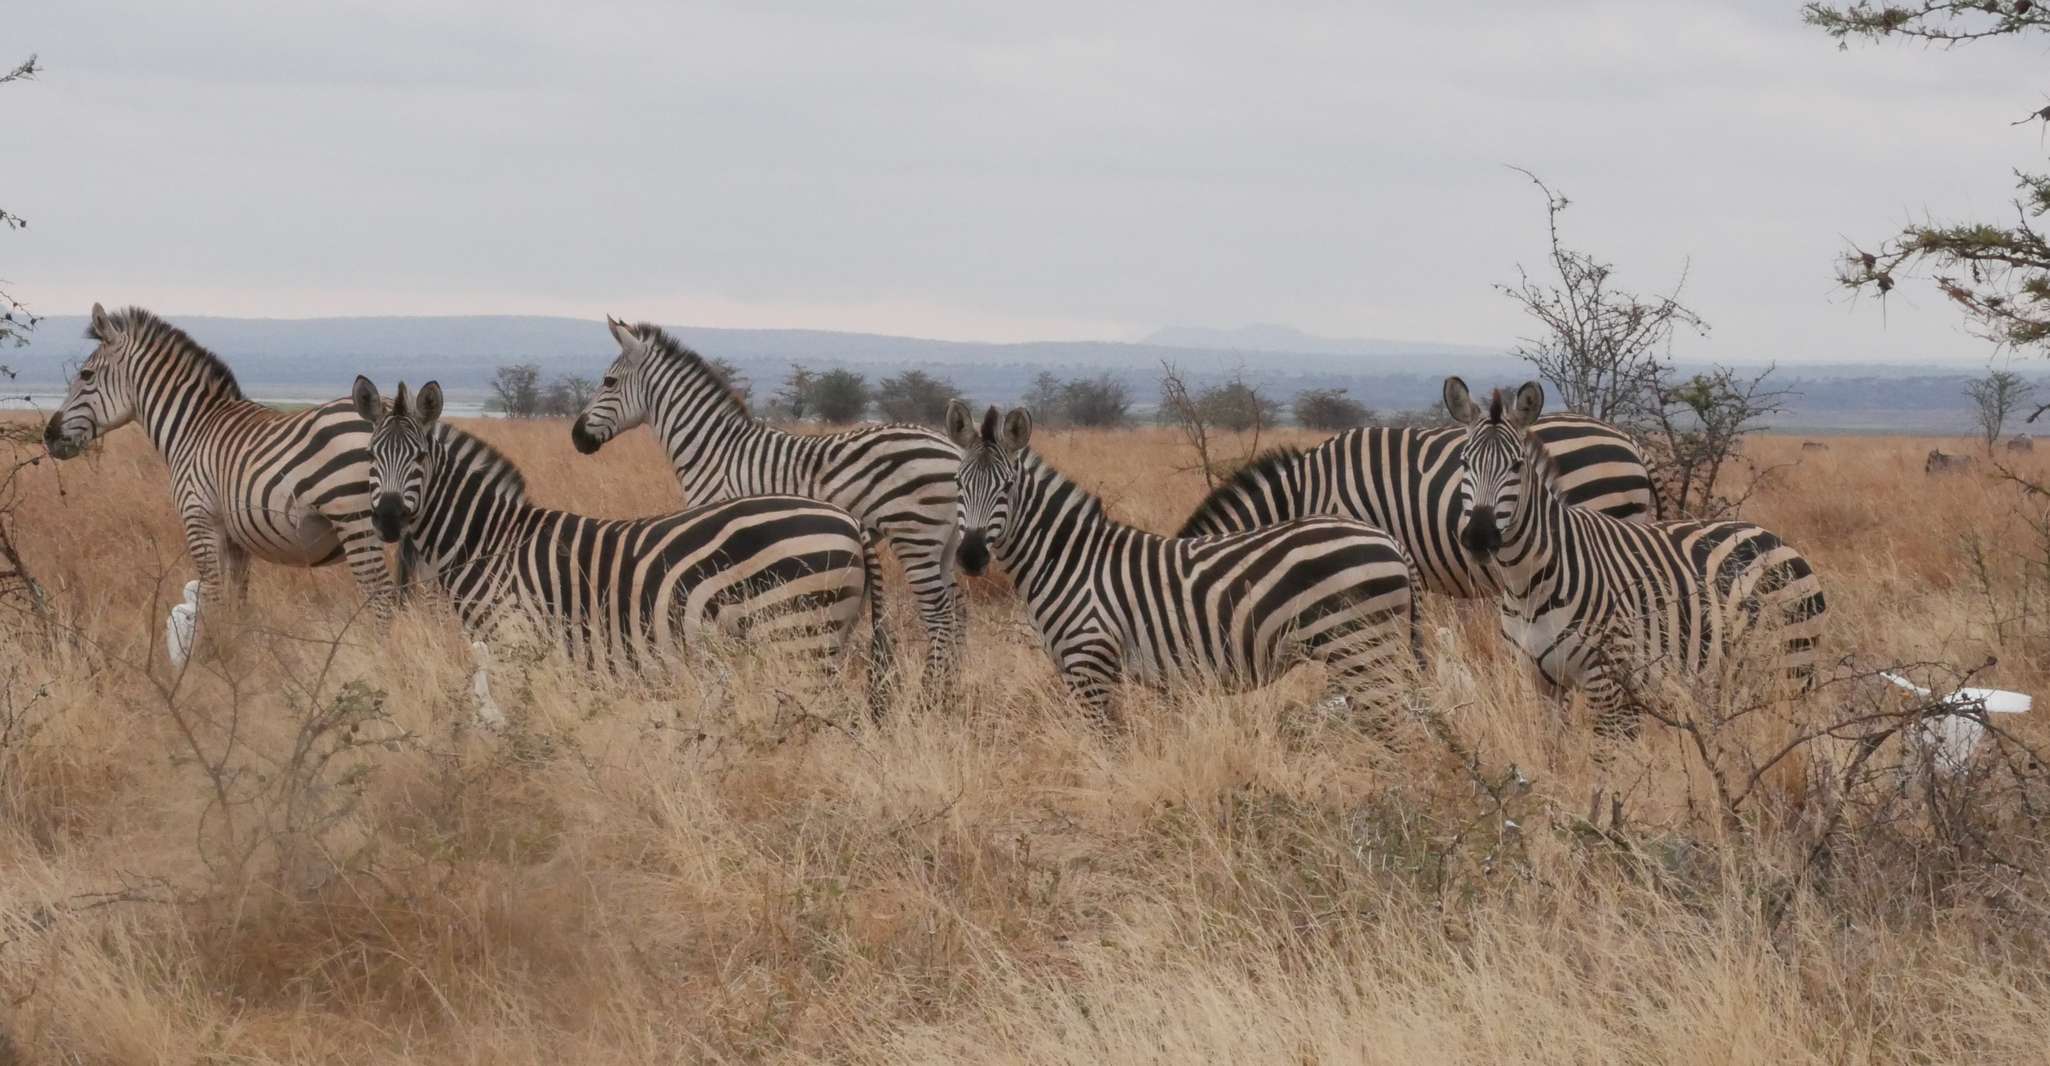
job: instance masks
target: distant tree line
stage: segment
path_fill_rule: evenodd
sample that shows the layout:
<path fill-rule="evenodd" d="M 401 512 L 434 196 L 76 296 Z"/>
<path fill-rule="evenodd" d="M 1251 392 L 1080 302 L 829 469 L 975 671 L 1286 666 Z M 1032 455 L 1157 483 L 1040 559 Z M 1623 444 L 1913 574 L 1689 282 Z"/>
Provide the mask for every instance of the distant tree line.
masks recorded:
<path fill-rule="evenodd" d="M 950 380 L 919 369 L 909 369 L 871 384 L 864 374 L 845 368 L 818 370 L 794 365 L 759 413 L 772 421 L 850 424 L 872 416 L 885 421 L 936 426 L 941 425 L 949 400 L 971 400 Z M 1050 371 L 1040 371 L 1021 401 L 1043 426 L 1114 429 L 1132 424 L 1134 402 L 1131 388 L 1113 372 L 1065 379 Z M 485 409 L 512 418 L 574 418 L 595 394 L 599 385 L 582 375 L 561 375 L 548 382 L 537 363 L 519 363 L 496 368 Z M 1206 424 L 1225 431 L 1246 432 L 1282 424 L 1282 403 L 1241 376 L 1200 390 L 1187 399 L 1199 409 Z M 1329 433 L 1367 424 L 1374 413 L 1341 388 L 1313 388 L 1298 392 L 1289 407 L 1296 425 Z M 753 385 L 730 361 L 708 357 L 706 361 L 746 404 L 753 401 Z M 1172 424 L 1176 419 L 1164 394 L 1161 419 Z"/>

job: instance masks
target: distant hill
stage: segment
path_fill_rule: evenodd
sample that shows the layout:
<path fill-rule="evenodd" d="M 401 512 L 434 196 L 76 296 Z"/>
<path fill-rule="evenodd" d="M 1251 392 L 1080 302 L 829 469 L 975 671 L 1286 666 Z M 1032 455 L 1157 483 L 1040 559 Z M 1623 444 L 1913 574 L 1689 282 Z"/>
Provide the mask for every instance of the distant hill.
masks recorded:
<path fill-rule="evenodd" d="M 1320 337 L 1286 325 L 1258 323 L 1227 329 L 1187 326 L 1164 327 L 1146 336 L 1141 343 L 1169 347 L 1220 351 L 1365 356 L 1459 355 L 1464 356 L 1500 356 L 1504 354 L 1500 348 L 1421 341 Z"/>
<path fill-rule="evenodd" d="M 539 316 L 461 316 L 253 319 L 173 315 L 171 320 L 229 362 L 247 387 L 341 393 L 358 372 L 381 378 L 438 376 L 445 388 L 461 391 L 483 390 L 497 366 L 527 362 L 539 363 L 545 375 L 599 375 L 618 351 L 601 321 Z M 1073 373 L 1115 372 L 1152 383 L 1166 361 L 1205 381 L 1241 367 L 1256 377 L 1309 373 L 1340 377 L 1369 372 L 1414 370 L 1414 363 L 1399 356 L 1314 352 L 1243 352 L 1150 343 L 1059 341 L 998 344 L 812 330 L 721 329 L 678 325 L 670 332 L 702 352 L 731 360 L 756 381 L 779 380 L 793 363 L 817 367 L 846 366 L 885 374 L 913 366 L 959 368 L 978 381 L 1012 381 L 992 395 L 1000 401 L 1023 393 L 1032 374 L 1043 368 Z M 62 382 L 65 364 L 89 353 L 84 316 L 48 316 L 25 349 L 0 356 L 21 371 L 23 385 L 46 386 Z M 1514 374 L 1518 364 L 1497 355 L 1445 360 L 1443 371 L 1489 376 Z"/>
<path fill-rule="evenodd" d="M 810 330 L 752 330 L 673 326 L 672 332 L 704 353 L 732 360 L 765 398 L 794 365 L 852 368 L 873 380 L 914 367 L 944 377 L 977 403 L 1015 403 L 1041 371 L 1068 377 L 1108 373 L 1125 382 L 1142 413 L 1154 404 L 1162 363 L 1173 363 L 1199 386 L 1239 373 L 1284 401 L 1305 388 L 1342 388 L 1379 412 L 1435 408 L 1445 374 L 1462 374 L 1478 387 L 1527 379 L 1527 364 L 1503 354 L 1467 345 L 1316 337 L 1284 326 L 1259 325 L 1227 330 L 1172 326 L 1137 342 L 1057 341 L 1000 344 Z M 229 362 L 250 394 L 266 398 L 340 397 L 359 371 L 385 384 L 438 378 L 454 399 L 481 400 L 496 367 L 528 361 L 540 365 L 546 379 L 569 374 L 598 378 L 617 351 L 602 321 L 540 316 L 456 316 L 278 319 L 172 316 L 174 321 Z M 1781 364 L 1780 380 L 1802 393 L 1777 425 L 1790 430 L 1964 433 L 1970 422 L 1962 384 L 1975 370 L 1954 365 Z M 61 390 L 68 365 L 88 353 L 82 316 L 46 317 L 28 347 L 0 354 L 21 376 L 4 391 L 37 393 Z M 2050 401 L 2050 380 L 2038 389 Z"/>

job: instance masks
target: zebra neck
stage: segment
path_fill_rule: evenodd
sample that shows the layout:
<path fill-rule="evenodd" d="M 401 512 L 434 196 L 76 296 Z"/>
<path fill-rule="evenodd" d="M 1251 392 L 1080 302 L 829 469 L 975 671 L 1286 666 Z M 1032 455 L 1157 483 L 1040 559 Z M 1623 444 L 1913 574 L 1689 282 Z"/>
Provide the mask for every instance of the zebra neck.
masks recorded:
<path fill-rule="evenodd" d="M 652 405 L 654 422 L 681 483 L 692 505 L 718 498 L 718 488 L 729 480 L 730 466 L 758 450 L 758 440 L 766 427 L 732 409 L 723 397 L 715 397 L 705 390 L 717 387 L 705 382 L 690 379 L 678 390 L 682 394 L 658 399 Z"/>
<path fill-rule="evenodd" d="M 419 511 L 408 534 L 448 590 L 459 593 L 457 577 L 469 569 L 488 569 L 517 553 L 521 530 L 530 528 L 541 510 L 525 500 L 522 492 L 509 487 L 502 469 L 492 464 L 467 462 L 449 449 L 447 437 L 441 437 L 430 447 L 434 471 L 423 488 Z"/>
<path fill-rule="evenodd" d="M 1571 556 L 1572 531 L 1567 506 L 1540 469 L 1526 465 L 1522 496 L 1512 514 L 1490 570 L 1508 596 L 1523 601 L 1549 598 L 1560 577 L 1557 561 Z"/>
<path fill-rule="evenodd" d="M 168 458 L 178 454 L 201 436 L 203 428 L 224 410 L 234 406 L 253 406 L 239 396 L 239 391 L 226 388 L 204 373 L 186 389 L 144 389 L 138 397 L 137 414 L 158 451 Z"/>
<path fill-rule="evenodd" d="M 995 548 L 995 556 L 1029 597 L 1064 574 L 1076 573 L 1105 538 L 1124 528 L 1106 514 L 1100 501 L 1028 451 L 1019 458 L 1019 483 L 1013 495 L 1013 512 L 1009 517 L 1010 533 Z"/>

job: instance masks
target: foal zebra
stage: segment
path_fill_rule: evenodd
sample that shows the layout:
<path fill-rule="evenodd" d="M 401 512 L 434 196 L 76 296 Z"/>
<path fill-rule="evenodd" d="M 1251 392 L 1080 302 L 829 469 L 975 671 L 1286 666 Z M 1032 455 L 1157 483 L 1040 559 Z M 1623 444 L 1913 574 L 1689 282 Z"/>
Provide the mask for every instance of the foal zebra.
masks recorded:
<path fill-rule="evenodd" d="M 608 520 L 543 508 L 528 502 L 522 472 L 485 442 L 438 420 L 444 403 L 438 383 L 430 382 L 412 399 L 403 383 L 387 409 L 373 383 L 359 376 L 352 395 L 356 410 L 374 423 L 369 480 L 378 535 L 401 543 L 402 581 L 420 569 L 450 596 L 467 632 L 487 637 L 515 616 L 558 636 L 572 657 L 598 670 L 652 665 L 715 634 L 774 644 L 778 652 L 824 662 L 845 650 L 867 603 L 871 626 L 869 697 L 873 714 L 886 704 L 889 643 L 879 592 L 880 570 L 866 530 L 840 508 L 793 496 L 748 496 L 654 517 Z"/>
<path fill-rule="evenodd" d="M 1819 579 L 1804 556 L 1762 527 L 1739 521 L 1663 521 L 1642 526 L 1566 504 L 1544 443 L 1531 430 L 1544 404 L 1543 387 L 1527 381 L 1508 402 L 1498 389 L 1484 410 L 1473 401 L 1463 380 L 1451 376 L 1443 385 L 1446 408 L 1466 426 L 1460 453 L 1472 480 L 1471 500 L 1460 538 L 1463 549 L 1488 565 L 1501 588 L 1505 631 L 1549 683 L 1586 689 L 1604 738 L 1633 733 L 1645 690 L 1663 677 L 1701 673 L 1727 681 L 1731 671 L 1769 659 L 1772 669 L 1798 681 L 1812 678 L 1826 605 Z M 1754 649 L 1744 645 L 1762 625 L 1773 645 Z"/>
<path fill-rule="evenodd" d="M 662 440 L 688 504 L 697 505 L 753 494 L 785 493 L 833 504 L 852 514 L 887 541 L 903 565 L 930 645 L 924 671 L 928 698 L 950 684 L 966 641 L 965 611 L 951 565 L 957 450 L 943 436 L 918 426 L 869 426 L 825 436 L 786 433 L 751 417 L 742 399 L 698 354 L 653 324 L 632 325 L 607 319 L 621 352 L 572 426 L 572 440 L 580 452 L 593 454 L 616 435 L 647 422 Z"/>
<path fill-rule="evenodd" d="M 135 307 L 110 314 L 95 303 L 86 336 L 99 343 L 78 370 L 62 407 L 48 422 L 43 439 L 51 455 L 61 460 L 77 456 L 90 441 L 131 421 L 139 421 L 169 466 L 173 494 L 200 583 L 200 605 L 242 599 L 250 557 L 292 566 L 320 566 L 346 556 L 353 576 L 380 617 L 394 604 L 389 569 L 371 524 L 366 472 L 371 427 L 344 398 L 289 415 L 244 398 L 232 372 L 218 357 L 154 314 Z"/>
<path fill-rule="evenodd" d="M 1340 433 L 1305 451 L 1285 447 L 1258 457 L 1214 490 L 1185 521 L 1178 535 L 1191 536 L 1247 530 L 1289 519 L 1321 514 L 1351 517 L 1388 531 L 1411 553 L 1427 591 L 1464 599 L 1493 593 L 1486 571 L 1457 546 L 1458 524 L 1465 509 L 1466 469 L 1458 457 L 1463 433 L 1458 426 L 1419 429 L 1361 428 Z M 1656 516 L 1656 495 L 1637 444 L 1612 425 L 1582 416 L 1561 414 L 1541 419 L 1536 430 L 1557 459 L 1560 489 L 1569 504 L 1591 508 L 1622 519 L 1651 522 Z"/>
<path fill-rule="evenodd" d="M 1163 686 L 1214 678 L 1240 688 L 1268 684 L 1304 657 L 1325 661 L 1333 694 L 1385 707 L 1419 663 L 1413 569 L 1401 546 L 1381 531 L 1356 521 L 1328 516 L 1300 519 L 1244 533 L 1198 538 L 1165 538 L 1123 525 L 1109 518 L 1099 500 L 1061 475 L 1029 449 L 1031 418 L 1022 408 L 1003 417 L 991 406 L 977 429 L 966 406 L 955 400 L 946 413 L 949 436 L 964 452 L 959 475 L 959 566 L 970 575 L 982 573 L 994 554 L 1023 596 L 1042 642 L 1072 692 L 1098 717 L 1107 715 L 1113 685 L 1122 675 Z"/>

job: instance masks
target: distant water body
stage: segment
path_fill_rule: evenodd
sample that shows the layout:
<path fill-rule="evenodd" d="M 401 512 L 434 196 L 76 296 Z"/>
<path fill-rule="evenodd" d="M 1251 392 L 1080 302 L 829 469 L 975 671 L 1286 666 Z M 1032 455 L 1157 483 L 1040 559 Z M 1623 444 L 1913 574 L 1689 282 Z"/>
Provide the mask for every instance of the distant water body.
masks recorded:
<path fill-rule="evenodd" d="M 27 411 L 54 412 L 64 399 L 64 393 L 32 392 L 0 395 L 0 411 Z M 447 400 L 444 405 L 445 416 L 456 418 L 491 418 L 500 416 L 484 411 L 482 402 Z M 286 396 L 252 396 L 258 402 L 289 409 L 312 406 L 327 402 L 334 397 L 317 398 Z"/>

